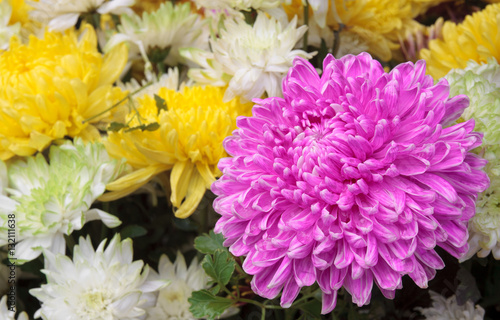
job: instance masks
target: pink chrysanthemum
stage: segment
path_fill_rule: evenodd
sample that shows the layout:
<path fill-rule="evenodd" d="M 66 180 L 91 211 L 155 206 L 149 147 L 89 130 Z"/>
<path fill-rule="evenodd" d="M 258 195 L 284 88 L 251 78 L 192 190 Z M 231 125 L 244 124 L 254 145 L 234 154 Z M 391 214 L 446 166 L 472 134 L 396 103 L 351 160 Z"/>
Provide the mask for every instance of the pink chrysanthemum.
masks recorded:
<path fill-rule="evenodd" d="M 222 159 L 218 164 L 223 176 L 212 185 L 213 192 L 219 196 L 214 203 L 215 210 L 222 215 L 215 228 L 215 232 L 222 232 L 232 253 L 237 256 L 247 255 L 243 265 L 245 272 L 254 275 L 251 288 L 265 298 L 274 298 L 282 289 L 281 306 L 289 307 L 303 287 L 318 283 L 323 293 L 323 313 L 328 313 L 335 307 L 338 290 L 343 286 L 359 306 L 369 303 L 374 282 L 386 297 L 394 298 L 395 290 L 402 287 L 401 277 L 407 273 L 419 287 L 426 287 L 428 282 L 445 265 L 433 248 L 440 246 L 458 259 L 467 252 L 467 222 L 474 215 L 476 195 L 487 188 L 489 179 L 480 169 L 486 164 L 484 160 L 469 152 L 481 144 L 482 135 L 473 131 L 473 120 L 447 127 L 468 105 L 468 98 L 463 95 L 450 98 L 446 79 L 433 84 L 433 79 L 425 74 L 425 61 L 403 63 L 386 74 L 382 66 L 367 53 L 356 56 L 349 55 L 337 60 L 331 54 L 325 59 L 322 77 L 305 59 L 297 59 L 283 82 L 283 98 L 270 98 L 256 101 L 252 117 L 240 117 L 237 122 L 239 129 L 225 140 L 225 149 L 234 157 Z"/>

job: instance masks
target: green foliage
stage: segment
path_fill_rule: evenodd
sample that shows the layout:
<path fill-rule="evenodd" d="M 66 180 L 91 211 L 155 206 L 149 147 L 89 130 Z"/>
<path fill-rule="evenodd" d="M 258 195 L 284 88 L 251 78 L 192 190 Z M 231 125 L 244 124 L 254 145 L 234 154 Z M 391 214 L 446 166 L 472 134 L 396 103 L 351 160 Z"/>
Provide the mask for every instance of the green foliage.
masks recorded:
<path fill-rule="evenodd" d="M 207 254 L 202 262 L 202 266 L 207 274 L 215 281 L 213 282 L 219 283 L 224 286 L 228 284 L 235 269 L 235 263 L 234 258 L 230 255 L 228 251 L 224 251 L 219 249 L 215 251 L 213 256 Z"/>
<path fill-rule="evenodd" d="M 197 318 L 201 318 L 206 317 L 210 319 L 213 319 L 219 316 L 228 308 L 234 303 L 234 300 L 220 297 L 216 296 L 207 290 L 201 290 L 192 293 L 192 296 L 187 300 L 191 303 L 190 310 L 193 315 Z"/>
<path fill-rule="evenodd" d="M 196 238 L 194 245 L 197 250 L 202 253 L 207 254 L 214 254 L 216 250 L 220 250 L 227 251 L 227 248 L 223 246 L 224 238 L 222 234 L 215 234 L 212 229 L 208 234 L 204 234 Z"/>
<path fill-rule="evenodd" d="M 123 228 L 120 233 L 123 239 L 130 238 L 135 238 L 143 236 L 147 234 L 147 230 L 143 227 L 139 225 L 133 224 L 135 225 L 129 225 Z"/>

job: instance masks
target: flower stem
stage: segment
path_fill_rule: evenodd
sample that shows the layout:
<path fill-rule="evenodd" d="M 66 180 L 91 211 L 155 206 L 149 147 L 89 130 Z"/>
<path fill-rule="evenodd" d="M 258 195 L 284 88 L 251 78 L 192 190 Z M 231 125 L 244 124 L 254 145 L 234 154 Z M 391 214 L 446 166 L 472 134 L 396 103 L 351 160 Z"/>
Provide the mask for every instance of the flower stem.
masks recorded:
<path fill-rule="evenodd" d="M 150 82 L 148 83 L 142 87 L 128 94 L 128 95 L 117 102 L 110 107 L 95 115 L 82 121 L 82 125 L 83 124 L 92 120 L 108 112 L 113 109 L 119 105 L 123 102 L 130 98 L 134 95 L 138 93 L 151 85 L 152 85 L 153 82 Z"/>
<path fill-rule="evenodd" d="M 309 18 L 309 1 L 307 1 L 305 6 L 304 7 L 304 24 L 308 26 Z M 306 51 L 307 51 L 308 41 L 308 30 L 307 30 L 304 35 L 303 40 L 303 50 Z"/>

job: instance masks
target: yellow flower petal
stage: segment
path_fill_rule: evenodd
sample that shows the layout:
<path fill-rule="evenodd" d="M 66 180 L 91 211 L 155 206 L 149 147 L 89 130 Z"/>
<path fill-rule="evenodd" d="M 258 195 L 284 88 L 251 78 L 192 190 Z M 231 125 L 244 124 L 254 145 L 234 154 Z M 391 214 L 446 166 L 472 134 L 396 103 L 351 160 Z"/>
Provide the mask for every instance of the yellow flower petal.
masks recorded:
<path fill-rule="evenodd" d="M 171 172 L 170 181 L 171 186 L 172 190 L 171 199 L 172 204 L 176 207 L 180 207 L 182 201 L 186 195 L 190 184 L 191 175 L 193 174 L 195 167 L 192 163 L 186 162 L 177 162 L 173 167 Z"/>
<path fill-rule="evenodd" d="M 126 175 L 106 185 L 106 189 L 110 191 L 102 195 L 99 199 L 101 201 L 112 201 L 123 197 L 135 191 L 147 183 L 152 179 L 158 174 L 171 168 L 168 166 L 152 166 L 150 167 L 143 168 Z"/>
<path fill-rule="evenodd" d="M 173 212 L 177 218 L 186 218 L 190 216 L 196 209 L 199 203 L 203 197 L 206 190 L 206 186 L 204 180 L 198 172 L 195 170 L 189 180 L 189 186 L 188 191 L 184 202 Z"/>

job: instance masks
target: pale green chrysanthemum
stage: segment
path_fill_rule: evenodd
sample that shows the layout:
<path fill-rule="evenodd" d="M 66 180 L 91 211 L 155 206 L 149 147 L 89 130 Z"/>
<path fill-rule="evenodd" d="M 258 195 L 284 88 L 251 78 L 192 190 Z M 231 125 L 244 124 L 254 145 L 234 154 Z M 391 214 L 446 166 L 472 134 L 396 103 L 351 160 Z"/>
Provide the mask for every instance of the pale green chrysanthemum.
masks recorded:
<path fill-rule="evenodd" d="M 150 275 L 149 266 L 145 265 L 142 260 L 133 261 L 133 252 L 131 239 L 120 240 L 120 235 L 116 234 L 105 249 L 106 240 L 102 241 L 95 251 L 89 238 L 80 237 L 79 244 L 74 247 L 73 260 L 62 254 L 55 254 L 44 250 L 45 268 L 42 272 L 47 276 L 47 283 L 38 288 L 29 290 L 31 294 L 41 301 L 41 307 L 35 314 L 35 319 L 40 317 L 44 320 L 136 320 L 145 319 L 147 309 L 155 305 L 158 291 L 169 283 L 164 280 L 154 280 Z"/>
<path fill-rule="evenodd" d="M 146 61 L 162 59 L 165 54 L 166 58 L 162 61 L 168 65 L 175 65 L 184 61 L 179 54 L 179 49 L 185 47 L 208 48 L 208 27 L 200 15 L 191 11 L 190 2 L 174 5 L 170 1 L 162 4 L 157 11 L 150 13 L 144 12 L 142 18 L 136 14 L 132 15 L 121 15 L 121 25 L 118 26 L 118 33 L 111 37 L 104 50 L 108 51 L 121 42 L 128 42 L 132 44 L 130 51 L 130 55 L 135 58 L 141 54 Z"/>
<path fill-rule="evenodd" d="M 106 184 L 114 180 L 122 172 L 123 165 L 115 160 L 111 160 L 104 147 L 101 143 L 85 143 L 78 139 L 73 143 L 67 142 L 60 146 L 51 146 L 48 164 L 42 154 L 15 161 L 8 162 L 7 167 L 0 161 L 0 172 L 7 173 L 8 177 L 8 187 L 3 190 L 7 194 L 0 193 L 0 246 L 7 244 L 8 240 L 8 220 L 15 214 L 16 246 L 15 254 L 18 264 L 35 259 L 45 249 L 58 253 L 64 253 L 65 247 L 64 234 L 69 235 L 75 230 L 79 230 L 87 222 L 93 220 L 101 220 L 109 227 L 116 227 L 121 223 L 118 218 L 98 209 L 89 209 L 93 202 L 104 193 Z"/>
<path fill-rule="evenodd" d="M 432 305 L 428 308 L 416 308 L 417 311 L 420 311 L 426 320 L 484 320 L 485 310 L 479 305 L 474 306 L 473 302 L 469 300 L 463 305 L 458 305 L 455 294 L 449 298 L 446 298 L 439 294 L 431 290 L 429 291 L 432 301 Z"/>
<path fill-rule="evenodd" d="M 217 36 L 212 36 L 210 40 L 211 52 L 192 49 L 181 49 L 181 55 L 197 63 L 202 68 L 191 68 L 188 73 L 189 77 L 198 83 L 216 86 L 228 86 L 224 96 L 224 101 L 228 101 L 238 96 L 250 101 L 254 98 L 260 98 L 266 92 L 269 97 L 281 97 L 281 80 L 292 65 L 294 59 L 299 56 L 308 59 L 315 55 L 299 49 L 294 49 L 296 44 L 302 37 L 307 30 L 307 26 L 297 27 L 297 18 L 292 19 L 287 25 L 282 25 L 275 17 L 267 17 L 265 13 L 259 12 L 253 25 L 249 25 L 242 19 L 227 19 Z"/>
<path fill-rule="evenodd" d="M 480 195 L 476 203 L 476 214 L 469 224 L 469 230 L 470 234 L 469 241 L 470 248 L 468 254 L 461 260 L 467 260 L 477 252 L 479 257 L 486 257 L 492 250 L 495 259 L 500 259 L 500 142 L 500 66 L 494 59 L 490 59 L 487 64 L 479 64 L 471 60 L 465 69 L 453 69 L 446 77 L 450 85 L 450 96 L 465 94 L 470 98 L 470 105 L 461 116 L 465 120 L 475 118 L 475 130 L 484 133 L 483 144 L 478 152 L 489 161 L 485 169 L 489 176 L 491 181 L 490 187 Z"/>
<path fill-rule="evenodd" d="M 15 312 L 10 309 L 7 299 L 11 297 L 9 296 L 5 295 L 1 298 L 0 303 L 0 319 L 3 320 L 15 320 Z M 26 312 L 20 312 L 22 313 L 18 314 L 17 320 L 29 320 L 28 316 Z"/>

